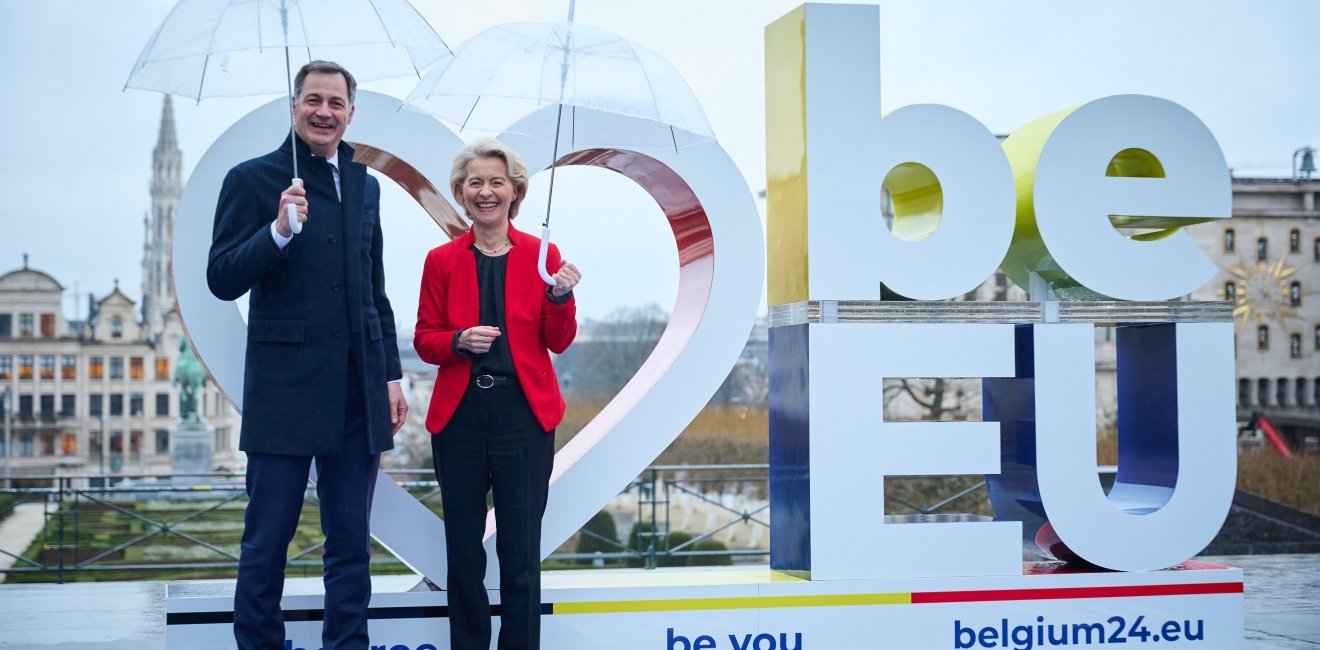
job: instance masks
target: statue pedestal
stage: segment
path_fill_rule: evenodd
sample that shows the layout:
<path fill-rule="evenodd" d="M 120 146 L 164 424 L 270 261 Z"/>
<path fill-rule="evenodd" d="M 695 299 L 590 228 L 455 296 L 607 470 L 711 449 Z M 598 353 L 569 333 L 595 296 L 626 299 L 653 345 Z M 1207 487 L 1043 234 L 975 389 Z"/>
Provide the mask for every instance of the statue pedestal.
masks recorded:
<path fill-rule="evenodd" d="M 215 427 L 202 423 L 182 423 L 170 429 L 172 472 L 176 474 L 197 474 L 213 472 L 212 461 Z M 175 485 L 193 485 L 211 482 L 210 478 L 199 476 L 174 476 L 171 481 Z"/>

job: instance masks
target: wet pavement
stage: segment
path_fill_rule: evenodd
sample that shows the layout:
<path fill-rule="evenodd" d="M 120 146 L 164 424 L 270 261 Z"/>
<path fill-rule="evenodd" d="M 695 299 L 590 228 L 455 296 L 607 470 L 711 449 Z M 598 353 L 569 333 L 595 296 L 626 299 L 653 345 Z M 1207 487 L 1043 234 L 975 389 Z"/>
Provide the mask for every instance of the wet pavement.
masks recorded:
<path fill-rule="evenodd" d="M 142 650 L 165 647 L 165 582 L 105 582 L 27 585 L 0 584 L 0 648 L 80 650 Z M 1245 569 L 1245 648 L 1251 650 L 1320 650 L 1320 554 L 1203 557 L 1198 559 Z"/>

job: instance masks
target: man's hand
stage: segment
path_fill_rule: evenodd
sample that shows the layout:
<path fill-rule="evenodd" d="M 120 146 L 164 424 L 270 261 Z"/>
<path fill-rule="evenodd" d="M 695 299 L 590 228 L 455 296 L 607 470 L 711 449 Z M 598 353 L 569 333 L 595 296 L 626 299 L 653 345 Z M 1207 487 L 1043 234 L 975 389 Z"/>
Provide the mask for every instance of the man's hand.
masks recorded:
<path fill-rule="evenodd" d="M 576 266 L 566 261 L 561 264 L 560 270 L 552 276 L 556 282 L 551 292 L 557 297 L 561 297 L 568 294 L 581 281 L 581 274 Z"/>
<path fill-rule="evenodd" d="M 306 192 L 300 182 L 293 184 L 281 194 L 279 207 L 276 222 L 276 231 L 283 237 L 289 238 L 293 236 L 293 232 L 289 223 L 287 212 L 287 205 L 292 204 L 296 206 L 299 223 L 306 223 L 308 214 L 307 207 Z"/>
<path fill-rule="evenodd" d="M 396 434 L 404 424 L 409 409 L 406 400 L 399 382 L 388 382 L 388 388 L 389 404 L 391 419 L 393 426 L 392 434 Z"/>

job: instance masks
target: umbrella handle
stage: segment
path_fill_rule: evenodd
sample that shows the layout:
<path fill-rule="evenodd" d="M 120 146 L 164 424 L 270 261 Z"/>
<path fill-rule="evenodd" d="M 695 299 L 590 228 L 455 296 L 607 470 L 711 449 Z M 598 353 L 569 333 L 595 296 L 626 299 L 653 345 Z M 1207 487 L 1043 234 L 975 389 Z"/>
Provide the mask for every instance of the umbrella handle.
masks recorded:
<path fill-rule="evenodd" d="M 295 235 L 299 234 L 302 230 L 302 223 L 298 220 L 296 206 L 290 203 L 286 206 L 289 224 L 292 233 Z M 301 186 L 301 179 L 293 177 L 292 182 Z"/>
<path fill-rule="evenodd" d="M 550 230 L 548 226 L 544 226 L 542 230 L 541 240 L 538 258 L 538 271 L 542 280 L 550 286 L 555 286 L 557 282 L 553 276 L 546 271 L 546 264 L 548 253 Z"/>

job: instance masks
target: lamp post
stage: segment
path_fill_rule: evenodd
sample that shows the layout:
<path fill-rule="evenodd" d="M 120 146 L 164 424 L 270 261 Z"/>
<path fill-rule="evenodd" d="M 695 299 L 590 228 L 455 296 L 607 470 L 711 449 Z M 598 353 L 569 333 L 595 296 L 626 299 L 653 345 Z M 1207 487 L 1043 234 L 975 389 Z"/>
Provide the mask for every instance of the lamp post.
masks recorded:
<path fill-rule="evenodd" d="M 107 442 L 105 438 L 105 419 L 104 415 L 97 415 L 100 427 L 98 438 L 99 443 L 98 448 L 98 459 L 100 471 L 100 486 L 105 488 L 107 481 L 106 482 L 105 458 L 106 446 Z"/>
<path fill-rule="evenodd" d="M 12 453 L 12 411 L 11 386 L 5 386 L 3 394 L 5 447 L 4 460 L 4 470 L 5 488 L 11 488 L 11 469 L 10 460 Z"/>

